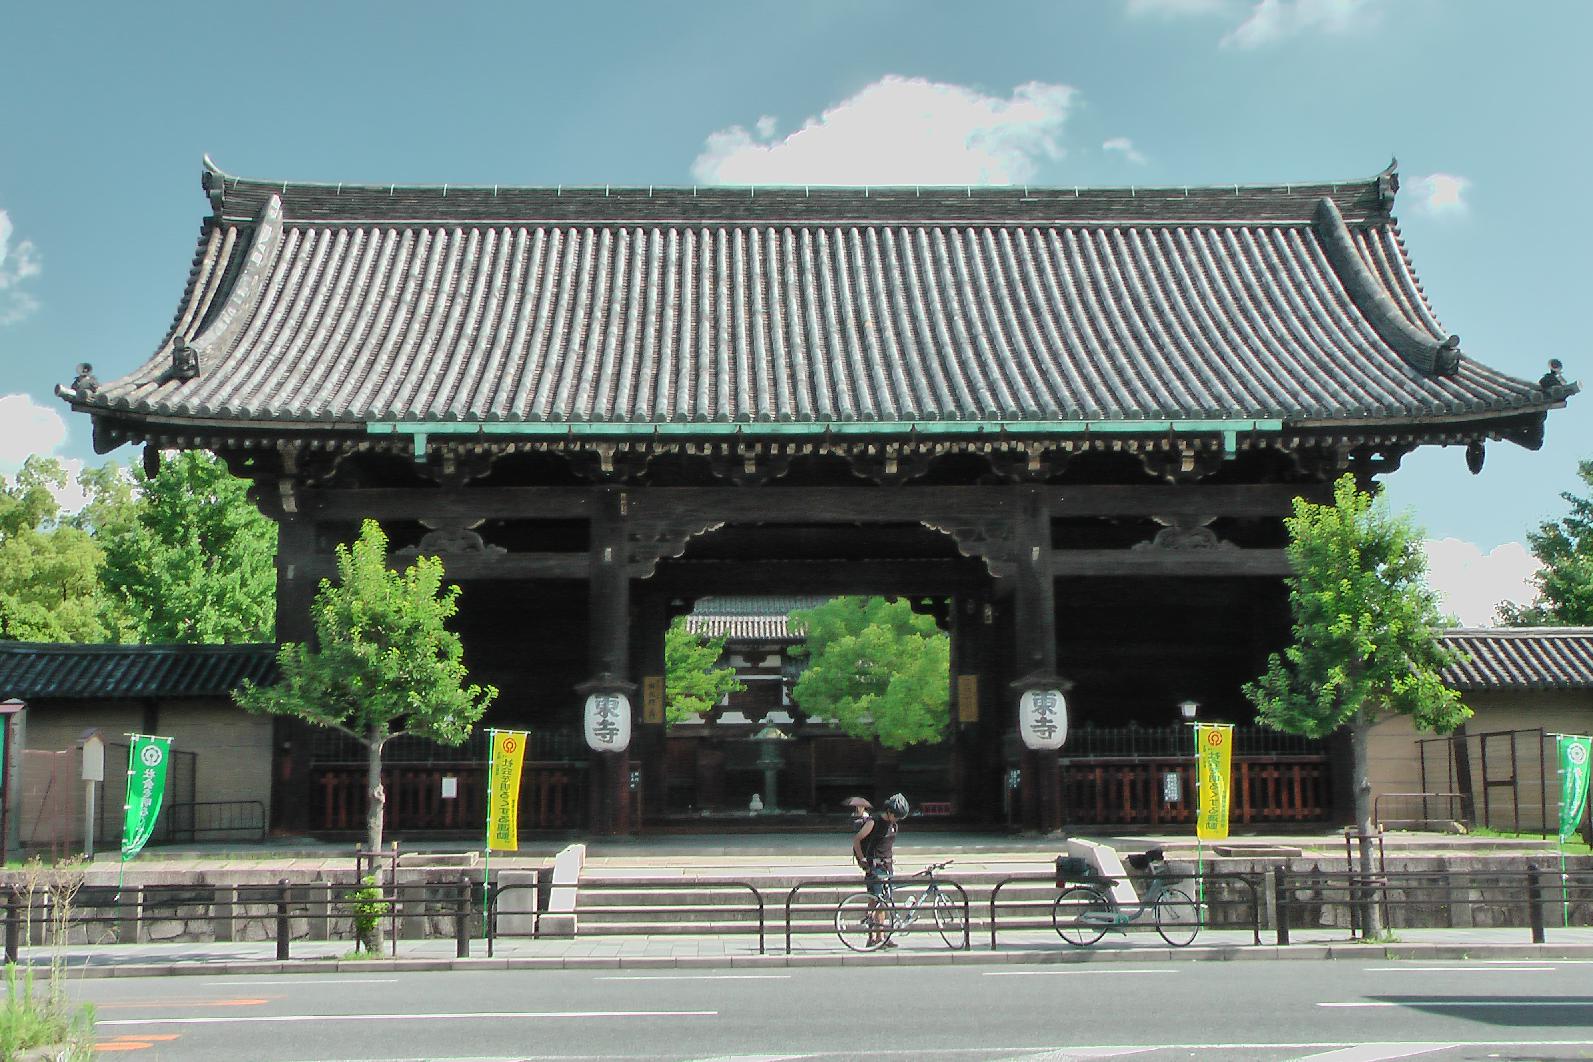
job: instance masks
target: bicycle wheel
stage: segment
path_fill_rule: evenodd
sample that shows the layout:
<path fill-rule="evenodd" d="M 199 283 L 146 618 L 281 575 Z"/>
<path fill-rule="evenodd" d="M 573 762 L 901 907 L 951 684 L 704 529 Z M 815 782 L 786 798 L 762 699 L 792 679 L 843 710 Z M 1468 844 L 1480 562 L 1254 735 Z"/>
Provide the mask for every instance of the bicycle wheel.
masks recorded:
<path fill-rule="evenodd" d="M 842 943 L 854 951 L 867 952 L 879 949 L 890 937 L 893 912 L 889 904 L 864 891 L 846 897 L 837 906 L 834 917 L 836 932 Z M 878 924 L 874 920 L 875 915 L 881 920 Z"/>
<path fill-rule="evenodd" d="M 1158 932 L 1167 943 L 1174 947 L 1183 947 L 1193 942 L 1199 930 L 1199 915 L 1197 907 L 1189 895 L 1179 888 L 1167 888 L 1155 904 L 1155 922 Z"/>
<path fill-rule="evenodd" d="M 1064 890 L 1053 904 L 1052 923 L 1059 936 L 1070 944 L 1079 947 L 1090 946 L 1100 940 L 1113 921 L 1111 905 L 1101 893 L 1090 887 L 1075 885 Z"/>
<path fill-rule="evenodd" d="M 937 892 L 934 897 L 934 919 L 939 934 L 948 947 L 958 949 L 963 947 L 966 923 L 961 905 L 943 892 Z"/>

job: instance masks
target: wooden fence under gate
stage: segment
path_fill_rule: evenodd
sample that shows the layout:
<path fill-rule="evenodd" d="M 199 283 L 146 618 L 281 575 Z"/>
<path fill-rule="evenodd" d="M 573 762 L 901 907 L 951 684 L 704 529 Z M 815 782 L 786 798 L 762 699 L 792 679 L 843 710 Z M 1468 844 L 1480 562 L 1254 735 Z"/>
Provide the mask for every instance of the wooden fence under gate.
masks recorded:
<path fill-rule="evenodd" d="M 387 796 L 386 830 L 485 831 L 485 766 L 480 763 L 384 764 L 381 781 Z M 587 764 L 576 762 L 525 762 L 521 781 L 519 823 L 521 831 L 573 829 L 583 825 L 587 782 Z M 366 765 L 362 763 L 322 763 L 312 767 L 311 830 L 341 832 L 364 830 L 366 810 Z M 455 778 L 456 795 L 449 799 L 442 796 L 444 778 Z"/>
<path fill-rule="evenodd" d="M 1175 757 L 1062 759 L 1060 774 L 1061 804 L 1066 821 L 1071 824 L 1110 825 L 1155 825 L 1193 822 L 1196 812 L 1195 765 L 1189 756 Z M 1326 755 L 1304 756 L 1239 756 L 1232 761 L 1230 821 L 1236 825 L 1264 823 L 1316 823 L 1330 818 L 1332 807 L 1331 774 Z"/>

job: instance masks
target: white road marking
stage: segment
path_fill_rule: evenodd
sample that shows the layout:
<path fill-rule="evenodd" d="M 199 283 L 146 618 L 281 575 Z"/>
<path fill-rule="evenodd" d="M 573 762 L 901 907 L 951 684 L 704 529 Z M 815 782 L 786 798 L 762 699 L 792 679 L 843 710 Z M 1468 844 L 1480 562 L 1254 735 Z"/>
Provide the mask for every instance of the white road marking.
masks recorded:
<path fill-rule="evenodd" d="M 1069 1048 L 1008 1056 L 995 1062 L 1070 1062 L 1078 1060 L 1116 1058 L 1148 1053 L 1159 1049 L 1154 1047 L 1086 1047 L 1082 1048 Z"/>
<path fill-rule="evenodd" d="M 683 1017 L 718 1017 L 719 1011 L 560 1011 L 538 1012 L 457 1012 L 341 1014 L 318 1015 L 312 1014 L 122 1019 L 96 1021 L 96 1028 L 168 1025 L 290 1023 L 338 1022 L 349 1021 L 431 1021 L 489 1019 L 581 1019 L 643 1017 L 650 1018 Z"/>
<path fill-rule="evenodd" d="M 707 1056 L 689 1059 L 685 1062 L 788 1062 L 792 1060 L 815 1057 L 810 1054 L 780 1054 L 778 1055 L 733 1055 Z"/>
<path fill-rule="evenodd" d="M 1174 975 L 1180 971 L 1161 969 L 1126 969 L 1122 970 L 1110 969 L 1043 969 L 1036 970 L 984 971 L 982 976 L 1026 976 L 1089 975 L 1093 976 L 1106 975 Z"/>
<path fill-rule="evenodd" d="M 1493 974 L 1520 972 L 1555 972 L 1553 967 L 1543 966 L 1495 967 L 1471 966 L 1386 966 L 1384 967 L 1366 967 L 1363 972 L 1473 972 Z"/>
<path fill-rule="evenodd" d="M 1435 1008 L 1530 1007 L 1567 1007 L 1586 1008 L 1593 1007 L 1593 1001 L 1583 1000 L 1537 1000 L 1503 998 L 1483 1000 L 1430 1000 L 1323 1002 L 1316 1003 L 1318 1007 L 1351 1009 L 1370 1008 L 1422 1007 Z"/>
<path fill-rule="evenodd" d="M 710 981 L 733 980 L 765 980 L 790 979 L 792 975 L 786 974 L 777 975 L 769 974 L 712 975 L 700 975 L 680 974 L 678 975 L 605 975 L 595 978 L 596 980 L 613 981 Z M 796 1056 L 769 1056 L 783 1058 Z"/>
<path fill-rule="evenodd" d="M 1300 1057 L 1296 1062 L 1384 1062 L 1388 1060 L 1406 1058 L 1462 1046 L 1457 1043 L 1436 1043 L 1424 1044 L 1402 1043 L 1372 1043 Z"/>

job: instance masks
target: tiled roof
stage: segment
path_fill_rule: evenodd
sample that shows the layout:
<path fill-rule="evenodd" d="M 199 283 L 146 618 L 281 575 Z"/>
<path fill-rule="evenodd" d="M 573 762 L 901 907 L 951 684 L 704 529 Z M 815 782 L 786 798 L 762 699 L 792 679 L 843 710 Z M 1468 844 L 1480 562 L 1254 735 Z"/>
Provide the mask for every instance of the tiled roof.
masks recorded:
<path fill-rule="evenodd" d="M 261 685 L 276 681 L 276 646 L 271 644 L 220 645 L 76 645 L 45 643 L 0 642 L 0 697 L 25 699 L 225 696 L 247 678 Z"/>
<path fill-rule="evenodd" d="M 1577 689 L 1593 689 L 1593 628 L 1573 627 L 1569 628 L 1499 628 L 1459 629 L 1446 632 L 1444 640 L 1448 647 L 1470 658 L 1445 670 L 1444 683 L 1460 691 Z"/>
<path fill-rule="evenodd" d="M 820 426 L 859 422 L 932 431 L 937 424 L 1133 420 L 1410 420 L 1543 410 L 1564 397 L 1459 355 L 1424 298 L 1391 215 L 1392 175 L 1348 184 L 1190 189 L 522 189 L 282 184 L 242 180 L 206 170 L 214 213 L 203 225 L 189 286 L 169 337 L 143 367 L 74 401 L 89 412 L 358 430 L 387 421 L 610 424 L 636 430 L 695 424 Z M 175 347 L 197 353 L 198 375 L 172 371 Z"/>
<path fill-rule="evenodd" d="M 830 599 L 824 596 L 750 596 L 746 597 L 706 597 L 698 600 L 686 621 L 689 630 L 706 637 L 724 636 L 733 641 L 794 641 L 798 639 L 789 630 L 788 618 L 792 611 L 816 607 Z"/>

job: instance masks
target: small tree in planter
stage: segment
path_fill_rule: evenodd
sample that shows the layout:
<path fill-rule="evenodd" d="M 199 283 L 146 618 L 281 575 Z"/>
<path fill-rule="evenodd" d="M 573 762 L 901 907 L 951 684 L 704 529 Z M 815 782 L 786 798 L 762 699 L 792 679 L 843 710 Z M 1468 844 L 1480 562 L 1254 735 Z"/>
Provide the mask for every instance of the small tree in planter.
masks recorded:
<path fill-rule="evenodd" d="M 463 743 L 498 691 L 490 686 L 468 685 L 459 636 L 444 626 L 457 612 L 458 586 L 442 586 L 443 566 L 436 557 L 420 556 L 402 573 L 387 567 L 388 539 L 376 521 L 366 520 L 356 542 L 337 548 L 338 581 L 323 581 L 311 608 L 318 644 L 285 643 L 278 653 L 279 683 L 267 688 L 246 682 L 233 698 L 248 711 L 292 716 L 342 732 L 364 745 L 367 751 L 367 849 L 379 852 L 383 841 L 385 795 L 381 782 L 382 753 L 387 742 L 399 736 L 418 735 L 453 746 Z M 374 950 L 382 944 L 379 918 L 367 943 Z"/>
<path fill-rule="evenodd" d="M 1438 639 L 1444 623 L 1425 578 L 1427 564 L 1420 531 L 1405 516 L 1394 516 L 1346 474 L 1335 484 L 1333 505 L 1320 505 L 1296 498 L 1293 515 L 1285 520 L 1290 539 L 1287 551 L 1295 573 L 1289 580 L 1294 644 L 1269 658 L 1266 674 L 1243 688 L 1265 726 L 1318 739 L 1347 727 L 1352 747 L 1354 804 L 1362 867 L 1372 866 L 1372 803 L 1368 756 L 1368 737 L 1378 719 L 1391 711 L 1408 715 L 1420 729 L 1448 734 L 1472 714 L 1455 692 L 1441 684 L 1440 671 L 1455 660 Z M 1380 914 L 1370 903 L 1362 930 L 1369 937 L 1381 936 Z"/>

